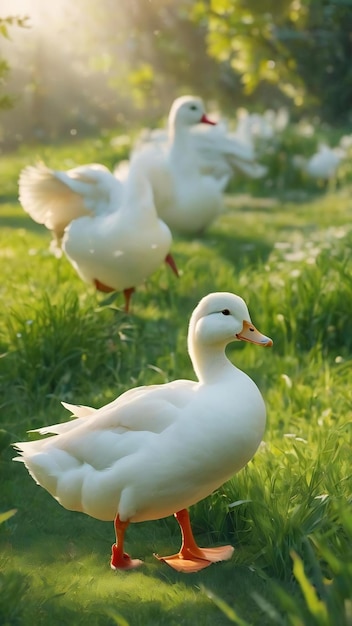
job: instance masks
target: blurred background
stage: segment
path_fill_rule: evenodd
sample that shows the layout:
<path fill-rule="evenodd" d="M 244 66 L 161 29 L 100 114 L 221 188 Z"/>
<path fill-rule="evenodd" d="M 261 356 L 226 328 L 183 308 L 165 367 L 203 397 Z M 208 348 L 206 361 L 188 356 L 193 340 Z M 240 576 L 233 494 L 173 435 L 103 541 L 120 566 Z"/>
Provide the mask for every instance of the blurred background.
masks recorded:
<path fill-rule="evenodd" d="M 210 110 L 220 110 L 223 116 L 235 122 L 239 111 L 245 109 L 262 114 L 269 110 L 285 112 L 294 123 L 308 118 L 315 128 L 330 127 L 347 129 L 352 121 L 352 8 L 350 0 L 124 0 L 54 0 L 2 0 L 0 19 L 0 148 L 3 153 L 14 149 L 22 143 L 46 143 L 99 134 L 114 129 L 128 134 L 130 127 L 155 126 L 166 117 L 173 98 L 191 92 L 204 98 Z"/>

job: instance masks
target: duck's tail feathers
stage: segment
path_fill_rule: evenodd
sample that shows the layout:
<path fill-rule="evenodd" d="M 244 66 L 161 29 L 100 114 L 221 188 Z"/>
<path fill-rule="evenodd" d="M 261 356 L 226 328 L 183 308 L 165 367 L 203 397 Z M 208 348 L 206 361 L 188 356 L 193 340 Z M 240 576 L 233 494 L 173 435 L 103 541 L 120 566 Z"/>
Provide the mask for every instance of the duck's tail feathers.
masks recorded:
<path fill-rule="evenodd" d="M 71 412 L 73 416 L 78 417 L 85 417 L 96 411 L 96 409 L 85 405 L 76 405 L 65 402 L 62 401 L 61 403 L 64 407 L 66 409 Z"/>

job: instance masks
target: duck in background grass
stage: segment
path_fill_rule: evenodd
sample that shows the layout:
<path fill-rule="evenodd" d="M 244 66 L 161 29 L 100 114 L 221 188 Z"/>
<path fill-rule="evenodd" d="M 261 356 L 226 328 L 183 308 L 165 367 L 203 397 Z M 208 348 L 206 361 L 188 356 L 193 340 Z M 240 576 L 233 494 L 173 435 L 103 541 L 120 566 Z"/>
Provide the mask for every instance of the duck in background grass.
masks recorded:
<path fill-rule="evenodd" d="M 178 140 L 179 162 L 183 160 L 185 154 L 191 150 L 192 160 L 196 161 L 199 173 L 219 180 L 221 189 L 223 192 L 230 180 L 239 173 L 252 178 L 262 178 L 267 172 L 267 168 L 257 162 L 252 137 L 242 132 L 229 132 L 224 122 L 216 123 L 210 123 L 207 117 L 197 120 L 189 114 L 188 130 L 186 139 L 181 136 Z M 170 149 L 170 145 L 176 132 L 181 135 L 181 131 L 174 128 L 177 122 L 182 126 L 187 126 L 186 107 L 196 107 L 204 112 L 204 105 L 200 98 L 193 96 L 185 96 L 176 99 L 173 103 L 169 114 L 168 131 L 161 129 L 148 130 L 144 128 L 133 150 L 137 152 L 148 146 L 166 152 Z M 184 117 L 181 121 L 181 113 Z"/>
<path fill-rule="evenodd" d="M 97 290 L 107 293 L 115 291 L 123 291 L 125 300 L 125 311 L 129 312 L 130 300 L 135 288 L 143 283 L 165 261 L 178 277 L 178 270 L 170 251 L 172 240 L 170 229 L 158 216 L 155 208 L 151 186 L 136 157 L 132 162 L 127 179 L 122 189 L 119 209 L 107 214 L 81 217 L 73 220 L 65 230 L 62 241 L 62 247 L 68 259 L 80 277 L 87 283 L 94 284 Z"/>
<path fill-rule="evenodd" d="M 144 162 L 144 170 L 151 183 L 154 195 L 157 212 L 174 233 L 190 235 L 200 235 L 224 209 L 223 198 L 223 190 L 224 184 L 222 180 L 202 173 L 197 153 L 192 141 L 191 128 L 198 124 L 204 125 L 216 125 L 206 115 L 203 100 L 192 96 L 183 96 L 173 102 L 168 118 L 168 127 L 167 140 L 165 144 L 158 142 L 144 144 L 136 148 L 131 156 L 138 155 Z"/>
<path fill-rule="evenodd" d="M 63 251 L 79 275 L 84 281 L 95 285 L 96 289 L 103 292 L 124 291 L 125 311 L 129 311 L 130 300 L 136 286 L 142 284 L 159 266 L 164 259 L 178 277 L 177 266 L 170 252 L 172 237 L 169 228 L 157 217 L 151 187 L 142 169 L 138 156 L 132 159 L 127 171 L 125 165 L 119 169 L 120 179 L 113 175 L 105 166 L 98 164 L 83 165 L 65 172 L 51 169 L 42 164 L 27 167 L 22 170 L 19 180 L 19 198 L 23 208 L 36 222 L 44 224 L 53 234 L 51 249 L 58 258 Z"/>
<path fill-rule="evenodd" d="M 345 155 L 341 147 L 332 148 L 325 144 L 321 144 L 318 148 L 317 152 L 308 159 L 300 155 L 293 155 L 293 166 L 303 171 L 311 178 L 321 181 L 328 181 L 332 182 L 336 181 L 338 169 Z"/>
<path fill-rule="evenodd" d="M 234 172 L 238 171 L 254 178 L 264 176 L 266 168 L 256 163 L 253 146 L 226 132 L 222 125 L 217 125 L 206 116 L 203 100 L 194 96 L 183 96 L 173 101 L 168 118 L 168 132 L 163 135 L 163 140 L 140 141 L 131 155 L 139 155 L 147 177 L 151 183 L 157 212 L 173 232 L 189 235 L 201 235 L 224 209 L 223 192 Z M 23 208 L 33 220 L 46 226 L 53 236 L 51 249 L 57 257 L 61 255 L 61 245 L 65 229 L 72 221 L 83 216 L 101 216 L 115 213 L 119 208 L 122 199 L 124 183 L 128 175 L 129 163 L 123 161 L 112 174 L 103 164 L 87 164 L 65 171 L 51 169 L 42 163 L 25 167 L 19 175 L 19 200 Z"/>
<path fill-rule="evenodd" d="M 198 233 L 205 229 L 223 209 L 222 193 L 223 185 L 222 181 L 201 174 L 199 165 L 189 133 L 191 127 L 198 124 L 212 125 L 216 123 L 208 119 L 205 113 L 204 105 L 200 98 L 186 96 L 176 100 L 170 110 L 168 144 L 165 150 L 149 145 L 132 153 L 131 161 L 136 156 L 141 160 L 147 177 L 151 183 L 158 215 L 169 225 L 170 229 L 183 233 L 190 234 Z M 52 232 L 53 238 L 51 249 L 59 257 L 61 253 L 61 244 L 65 228 L 74 220 L 83 216 L 101 216 L 115 213 L 119 208 L 123 193 L 123 186 L 128 175 L 129 163 L 121 162 L 112 174 L 104 165 L 96 164 L 83 165 L 67 171 L 53 170 L 42 164 L 27 166 L 21 172 L 19 178 L 19 199 L 23 208 L 33 220 L 44 225 Z"/>
<path fill-rule="evenodd" d="M 164 384 L 139 387 L 130 390 L 100 409 L 64 404 L 73 414 L 73 420 L 36 430 L 42 435 L 51 435 L 40 440 L 13 444 L 21 455 L 15 459 L 23 462 L 34 480 L 48 491 L 61 505 L 70 510 L 83 512 L 99 520 L 114 521 L 116 540 L 112 547 L 111 568 L 119 570 L 134 569 L 143 563 L 138 559 L 132 559 L 124 550 L 125 533 L 130 523 L 158 519 L 174 514 L 181 529 L 182 543 L 179 553 L 167 556 L 154 555 L 177 571 L 189 573 L 199 571 L 213 563 L 231 558 L 234 549 L 230 545 L 203 549 L 197 545 L 191 529 L 188 507 L 209 495 L 243 467 L 254 455 L 263 437 L 266 415 L 264 401 L 255 383 L 227 359 L 225 352 L 226 346 L 232 341 L 246 341 L 262 346 L 272 346 L 271 339 L 261 334 L 253 325 L 245 301 L 233 293 L 221 292 L 208 294 L 201 300 L 191 316 L 188 333 L 188 350 L 198 381 L 178 380 Z"/>

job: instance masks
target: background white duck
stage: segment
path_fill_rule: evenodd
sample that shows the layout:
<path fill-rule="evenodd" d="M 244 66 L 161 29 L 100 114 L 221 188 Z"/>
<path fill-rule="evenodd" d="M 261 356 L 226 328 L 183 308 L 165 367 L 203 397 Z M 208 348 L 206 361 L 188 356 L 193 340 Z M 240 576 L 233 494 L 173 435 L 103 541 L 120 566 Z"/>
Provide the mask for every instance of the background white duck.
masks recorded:
<path fill-rule="evenodd" d="M 184 96 L 174 101 L 169 114 L 168 123 L 168 141 L 166 146 L 159 144 L 149 144 L 134 152 L 143 158 L 145 171 L 152 185 L 158 214 L 168 225 L 173 232 L 192 235 L 203 232 L 221 212 L 224 208 L 222 191 L 224 186 L 224 181 L 201 173 L 200 165 L 190 132 L 191 128 L 197 124 L 212 124 L 205 114 L 204 104 L 201 99 L 191 96 Z"/>
<path fill-rule="evenodd" d="M 42 163 L 32 166 L 27 166 L 21 171 L 19 179 L 19 200 L 23 208 L 35 222 L 45 225 L 52 233 L 53 239 L 52 251 L 59 257 L 61 253 L 61 242 L 65 228 L 73 220 L 86 215 L 104 215 L 116 211 L 120 204 L 122 196 L 122 182 L 103 165 L 99 164 L 89 164 L 76 167 L 67 171 L 53 170 Z"/>
<path fill-rule="evenodd" d="M 344 151 L 340 148 L 332 148 L 325 144 L 320 144 L 317 152 L 308 159 L 300 155 L 295 155 L 293 158 L 293 162 L 294 166 L 306 172 L 309 177 L 326 181 L 334 179 L 336 177 L 339 166 L 344 156 Z"/>
<path fill-rule="evenodd" d="M 200 570 L 214 562 L 229 559 L 234 551 L 231 545 L 207 549 L 198 547 L 193 536 L 187 508 L 211 493 L 237 472 L 252 458 L 263 436 L 266 418 L 264 401 L 255 383 L 227 359 L 225 349 L 230 342 L 243 340 L 264 346 L 272 346 L 272 340 L 261 334 L 252 324 L 246 304 L 238 295 L 222 292 L 209 294 L 201 300 L 191 316 L 188 334 L 188 349 L 198 381 L 178 380 L 169 383 L 135 388 L 125 393 L 109 404 L 97 410 L 88 407 L 65 405 L 76 416 L 74 420 L 38 429 L 38 433 L 54 435 L 40 440 L 14 444 L 21 456 L 16 459 L 24 462 L 31 476 L 67 509 L 83 512 L 100 520 L 114 520 L 117 541 L 112 547 L 111 567 L 115 569 L 130 569 L 141 565 L 141 560 L 133 559 L 124 551 L 124 536 L 129 523 L 158 519 L 174 514 L 181 528 L 182 546 L 177 554 L 159 558 L 178 571 L 191 572 Z"/>
<path fill-rule="evenodd" d="M 178 271 L 170 252 L 172 237 L 169 227 L 157 216 L 151 186 L 136 158 L 132 163 L 127 179 L 123 187 L 119 209 L 107 214 L 81 217 L 72 221 L 65 231 L 62 243 L 62 247 L 67 257 L 81 278 L 103 292 L 123 291 L 125 299 L 125 309 L 128 313 L 131 296 L 137 286 L 141 284 L 165 261 L 178 276 Z"/>
<path fill-rule="evenodd" d="M 190 136 L 189 141 L 196 156 L 201 173 L 217 178 L 222 180 L 224 190 L 230 179 L 238 173 L 242 173 L 252 178 L 263 177 L 267 172 L 267 168 L 257 162 L 252 138 L 248 133 L 238 132 L 229 132 L 225 123 L 221 122 L 216 124 L 210 125 L 195 123 L 189 130 Z M 156 146 L 160 149 L 165 149 L 168 141 L 168 132 L 163 129 L 145 130 L 141 134 L 135 146 L 135 151 L 139 151 L 148 145 Z M 179 98 L 174 101 L 172 108 L 176 109 L 184 98 Z M 186 97 L 199 101 L 194 95 Z"/>

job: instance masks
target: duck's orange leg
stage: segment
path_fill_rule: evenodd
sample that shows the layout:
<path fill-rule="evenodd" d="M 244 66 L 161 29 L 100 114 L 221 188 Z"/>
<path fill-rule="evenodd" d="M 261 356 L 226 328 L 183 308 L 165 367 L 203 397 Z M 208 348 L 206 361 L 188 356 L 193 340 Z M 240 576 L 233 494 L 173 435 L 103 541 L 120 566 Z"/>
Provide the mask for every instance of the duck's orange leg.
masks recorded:
<path fill-rule="evenodd" d="M 123 290 L 125 302 L 125 312 L 129 313 L 130 302 L 133 292 L 134 294 L 135 289 L 133 286 L 132 288 L 128 288 Z M 117 290 L 108 286 L 103 283 L 97 279 L 94 279 L 93 282 L 97 290 L 106 293 L 111 293 Z"/>
<path fill-rule="evenodd" d="M 230 545 L 213 548 L 200 548 L 197 544 L 194 538 L 190 522 L 188 510 L 184 509 L 174 514 L 180 526 L 182 537 L 182 543 L 180 551 L 177 554 L 165 557 L 161 557 L 155 555 L 159 560 L 163 561 L 179 572 L 191 573 L 199 571 L 207 567 L 212 563 L 230 559 L 235 549 Z"/>
<path fill-rule="evenodd" d="M 94 279 L 93 282 L 97 290 L 106 293 L 110 293 L 114 291 L 115 291 L 115 289 L 108 286 L 103 283 L 98 279 Z"/>
<path fill-rule="evenodd" d="M 125 312 L 127 313 L 129 312 L 130 302 L 132 296 L 135 291 L 135 288 L 131 287 L 133 288 L 128 288 L 123 290 L 125 301 Z"/>
<path fill-rule="evenodd" d="M 178 278 L 179 276 L 179 274 L 178 269 L 176 265 L 176 263 L 172 255 L 169 252 L 165 258 L 165 263 L 168 264 L 171 269 Z"/>
<path fill-rule="evenodd" d="M 123 523 L 120 519 L 118 514 L 114 521 L 115 532 L 116 536 L 116 543 L 112 545 L 111 568 L 115 570 L 119 569 L 123 569 L 127 570 L 137 568 L 144 562 L 138 559 L 133 559 L 123 550 L 124 546 L 124 535 L 129 523 L 128 521 L 124 522 Z"/>

